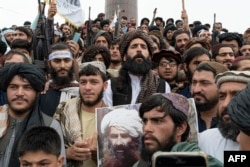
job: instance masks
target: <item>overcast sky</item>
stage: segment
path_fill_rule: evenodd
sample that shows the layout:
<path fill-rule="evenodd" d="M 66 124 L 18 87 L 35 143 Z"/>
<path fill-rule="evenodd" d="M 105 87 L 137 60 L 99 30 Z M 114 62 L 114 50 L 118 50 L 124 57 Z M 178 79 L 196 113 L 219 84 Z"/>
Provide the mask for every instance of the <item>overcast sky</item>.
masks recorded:
<path fill-rule="evenodd" d="M 213 21 L 214 13 L 216 13 L 216 21 L 222 22 L 224 28 L 227 28 L 229 31 L 243 33 L 250 25 L 250 0 L 185 0 L 185 7 L 188 13 L 190 23 L 196 20 L 200 20 L 203 24 L 208 23 L 212 25 Z M 22 25 L 26 20 L 33 21 L 37 13 L 38 1 L 34 0 L 0 0 L 0 28 L 9 27 L 13 24 Z M 181 3 L 182 0 L 138 0 L 138 24 L 141 18 L 147 17 L 151 20 L 153 13 L 154 8 L 157 8 L 157 12 L 156 16 L 163 17 L 164 21 L 165 20 L 170 17 L 174 18 L 175 20 L 180 19 L 181 13 L 182 8 Z M 88 9 L 91 5 L 91 18 L 95 19 L 98 13 L 104 12 L 105 0 L 80 0 L 82 7 L 85 12 L 85 19 L 89 18 L 88 17 Z M 63 23 L 64 20 L 59 16 L 56 17 L 56 22 Z"/>

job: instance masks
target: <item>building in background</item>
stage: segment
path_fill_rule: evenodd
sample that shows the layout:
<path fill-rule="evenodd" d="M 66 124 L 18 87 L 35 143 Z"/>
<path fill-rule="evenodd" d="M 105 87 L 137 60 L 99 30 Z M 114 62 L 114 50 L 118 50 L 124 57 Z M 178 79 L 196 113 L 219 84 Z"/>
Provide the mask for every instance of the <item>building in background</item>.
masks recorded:
<path fill-rule="evenodd" d="M 122 16 L 127 16 L 128 20 L 128 22 L 131 17 L 135 17 L 138 23 L 138 5 L 137 0 L 105 0 L 105 11 L 106 17 L 104 18 L 110 19 L 114 16 L 114 12 L 117 10 L 118 6 L 118 4 L 121 10 L 119 19 Z"/>

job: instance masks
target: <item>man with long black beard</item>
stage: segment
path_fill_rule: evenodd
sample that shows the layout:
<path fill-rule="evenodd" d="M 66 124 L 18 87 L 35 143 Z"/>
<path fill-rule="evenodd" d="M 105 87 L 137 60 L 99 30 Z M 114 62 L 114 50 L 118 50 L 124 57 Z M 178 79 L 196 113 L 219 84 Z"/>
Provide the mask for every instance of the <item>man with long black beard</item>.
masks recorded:
<path fill-rule="evenodd" d="M 174 93 L 164 93 L 160 94 L 155 94 L 148 97 L 143 101 L 139 109 L 139 115 L 143 122 L 143 132 L 141 156 L 141 160 L 136 163 L 133 167 L 151 167 L 152 165 L 151 159 L 154 153 L 158 151 L 171 152 L 195 152 L 200 151 L 198 145 L 194 142 L 187 142 L 189 135 L 190 131 L 190 127 L 188 123 L 188 114 L 190 107 L 188 100 L 184 96 Z M 223 164 L 216 159 L 208 155 L 208 162 L 210 167 L 212 166 L 217 167 L 223 166 Z"/>
<path fill-rule="evenodd" d="M 152 45 L 153 41 L 148 34 L 142 31 L 138 30 L 134 30 L 126 33 L 121 39 L 120 46 L 120 53 L 123 59 L 123 63 L 121 68 L 119 72 L 119 76 L 108 81 L 108 87 L 104 94 L 104 99 L 105 103 L 109 106 L 113 106 L 125 104 L 130 104 L 141 103 L 144 98 L 153 94 L 157 92 L 170 92 L 170 87 L 168 83 L 154 75 L 151 70 L 152 64 L 151 59 L 153 51 Z"/>
<path fill-rule="evenodd" d="M 247 84 L 250 83 L 250 71 L 228 71 L 217 75 L 215 79 L 218 87 L 219 98 L 217 115 L 218 121 L 217 128 L 209 129 L 199 134 L 198 139 L 201 150 L 213 156 L 218 158 L 222 163 L 224 160 L 224 151 L 229 150 L 239 150 L 239 144 L 237 140 L 237 137 L 239 133 L 239 129 L 233 124 L 229 115 L 228 114 L 227 109 L 228 105 L 235 94 L 246 88 Z M 211 136 L 213 138 L 211 141 Z"/>
<path fill-rule="evenodd" d="M 208 62 L 201 62 L 196 68 L 193 74 L 191 84 L 191 94 L 194 99 L 198 117 L 198 128 L 199 132 L 201 132 L 207 129 L 214 128 L 217 126 L 217 120 L 216 116 L 218 103 L 219 99 L 218 93 L 218 89 L 216 85 L 215 80 L 216 75 L 223 72 L 228 71 L 228 70 L 225 66 L 220 63 L 216 62 L 206 61 Z"/>
<path fill-rule="evenodd" d="M 51 80 L 49 80 L 49 88 L 46 92 L 46 93 L 41 95 L 40 100 L 41 108 L 43 112 L 50 116 L 53 116 L 56 110 L 56 108 L 60 102 L 64 102 L 70 99 L 79 95 L 79 88 L 78 83 L 74 78 L 73 66 L 74 64 L 73 55 L 69 46 L 65 43 L 57 43 L 52 45 L 50 49 L 50 53 L 48 57 L 50 70 L 50 74 Z"/>
<path fill-rule="evenodd" d="M 107 86 L 107 82 L 106 67 L 102 62 L 98 61 L 93 61 L 91 62 L 87 62 L 80 65 L 79 78 L 79 92 L 80 96 L 68 100 L 59 104 L 54 117 L 57 121 L 58 120 L 62 127 L 64 137 L 66 152 L 66 157 L 68 166 L 73 167 L 97 167 L 97 159 L 96 155 L 97 147 L 97 135 L 96 131 L 95 108 L 107 107 L 106 106 L 102 99 L 103 95 L 103 92 Z"/>
<path fill-rule="evenodd" d="M 139 147 L 140 139 L 142 135 L 142 123 L 141 119 L 138 114 L 138 111 L 131 109 L 119 108 L 111 111 L 104 116 L 101 122 L 101 133 L 103 137 L 102 143 L 99 144 L 104 146 L 102 150 L 103 156 L 101 159 L 101 167 L 132 167 L 134 163 L 138 161 L 140 156 L 139 155 Z"/>

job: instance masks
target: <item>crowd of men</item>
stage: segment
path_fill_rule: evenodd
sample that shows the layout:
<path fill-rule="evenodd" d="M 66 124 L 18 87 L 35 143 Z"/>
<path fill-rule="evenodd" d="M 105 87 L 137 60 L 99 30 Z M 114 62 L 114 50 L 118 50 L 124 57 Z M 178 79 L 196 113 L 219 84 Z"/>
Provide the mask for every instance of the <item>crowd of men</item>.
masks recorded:
<path fill-rule="evenodd" d="M 56 5 L 53 1 L 49 7 L 47 15 L 44 21 L 37 22 L 40 26 L 32 27 L 30 21 L 21 26 L 1 29 L 0 53 L 0 166 L 13 167 L 19 166 L 46 165 L 53 167 L 65 166 L 74 167 L 107 167 L 150 167 L 152 163 L 152 156 L 156 151 L 177 152 L 193 152 L 202 151 L 207 154 L 208 165 L 216 167 L 223 166 L 224 161 L 223 154 L 225 150 L 249 150 L 250 139 L 250 115 L 248 111 L 250 90 L 250 28 L 246 27 L 246 31 L 241 33 L 231 32 L 222 26 L 219 21 L 210 26 L 197 20 L 189 24 L 187 10 L 182 10 L 180 19 L 176 21 L 172 18 L 168 18 L 166 23 L 162 17 L 156 17 L 154 12 L 153 19 L 143 18 L 138 26 L 135 17 L 128 19 L 125 15 L 120 18 L 118 27 L 112 27 L 112 20 L 105 17 L 105 13 L 100 13 L 95 20 L 89 20 L 77 29 L 66 23 L 54 28 L 54 17 L 57 11 Z M 140 104 L 139 110 L 118 108 L 105 115 L 97 129 L 97 108 L 127 105 Z M 189 141 L 191 130 L 190 119 L 190 112 L 191 108 L 190 99 L 194 100 L 197 124 L 197 142 Z M 79 40 L 74 38 L 75 33 L 81 33 Z"/>

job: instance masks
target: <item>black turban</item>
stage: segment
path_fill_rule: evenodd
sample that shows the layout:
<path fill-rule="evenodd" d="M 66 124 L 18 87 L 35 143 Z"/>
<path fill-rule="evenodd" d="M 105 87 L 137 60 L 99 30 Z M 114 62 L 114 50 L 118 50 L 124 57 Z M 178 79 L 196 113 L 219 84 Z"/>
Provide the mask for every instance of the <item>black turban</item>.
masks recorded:
<path fill-rule="evenodd" d="M 6 91 L 7 88 L 9 84 L 15 75 L 19 75 L 28 80 L 33 88 L 38 92 L 41 92 L 44 88 L 45 83 L 46 81 L 44 73 L 39 69 L 36 65 L 27 63 L 9 63 L 11 64 L 6 64 L 0 71 L 0 77 L 1 79 L 0 84 L 0 88 L 5 91 Z"/>
<path fill-rule="evenodd" d="M 250 97 L 250 84 L 248 84 L 247 87 L 240 92 L 234 96 L 229 104 L 228 109 L 228 114 L 230 115 L 232 122 L 236 124 L 241 131 L 250 136 Z"/>

